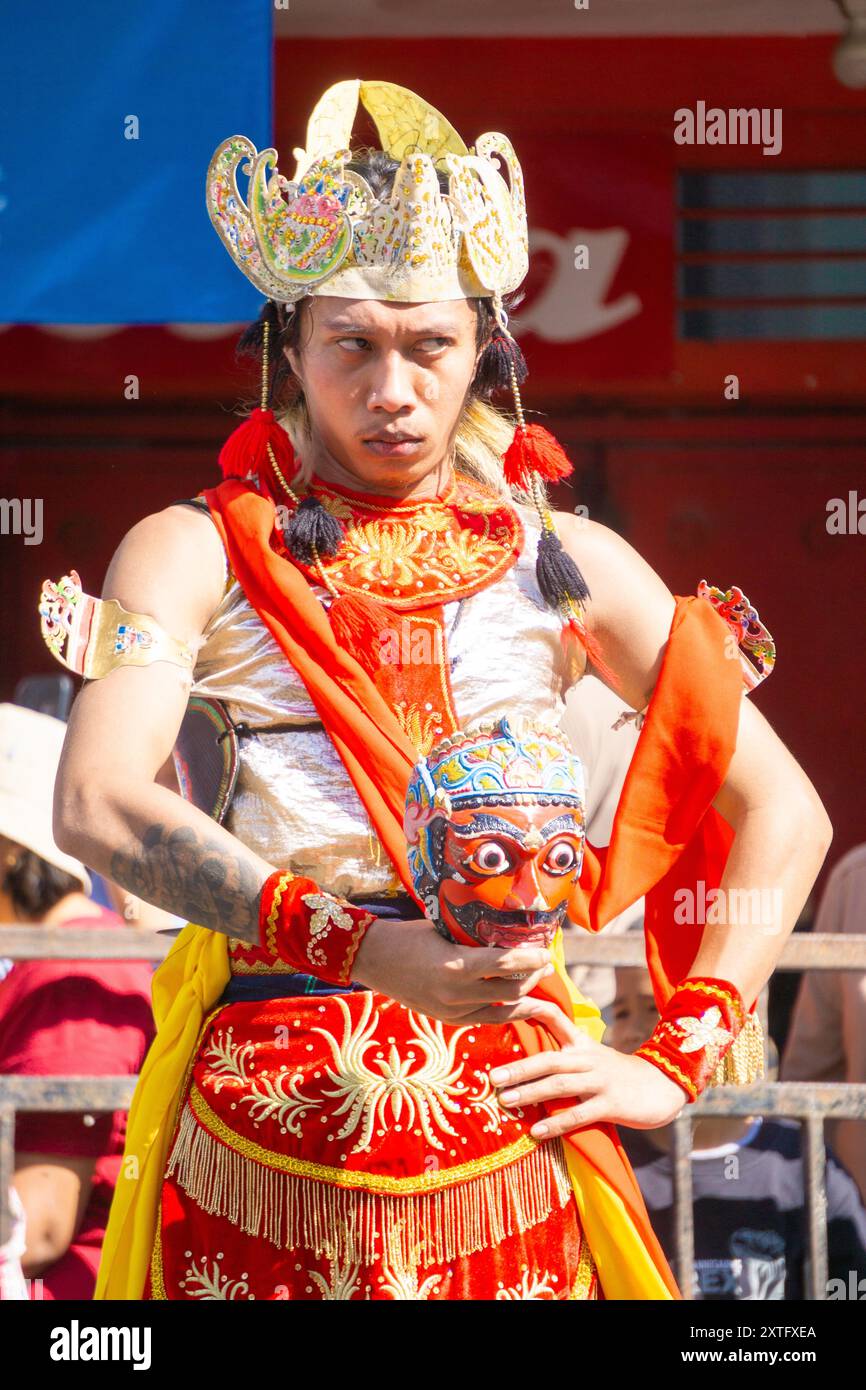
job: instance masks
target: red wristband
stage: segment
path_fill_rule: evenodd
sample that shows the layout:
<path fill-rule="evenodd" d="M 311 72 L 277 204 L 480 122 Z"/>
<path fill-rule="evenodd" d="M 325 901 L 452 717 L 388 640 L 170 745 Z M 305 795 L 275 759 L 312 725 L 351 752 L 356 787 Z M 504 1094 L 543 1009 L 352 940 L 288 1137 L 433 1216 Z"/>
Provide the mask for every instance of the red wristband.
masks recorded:
<path fill-rule="evenodd" d="M 746 1022 L 746 1012 L 740 992 L 730 982 L 710 977 L 691 977 L 682 981 L 668 1002 L 656 1027 L 650 1037 L 634 1054 L 654 1064 L 684 1088 L 691 1101 L 695 1101 L 709 1083 L 719 1063 L 731 1048 Z"/>
<path fill-rule="evenodd" d="M 375 915 L 321 889 L 314 880 L 277 869 L 266 881 L 261 892 L 259 918 L 259 945 L 272 958 L 278 958 L 300 972 L 313 974 L 329 983 L 345 985 L 350 983 L 353 964 L 367 929 L 376 919 Z"/>

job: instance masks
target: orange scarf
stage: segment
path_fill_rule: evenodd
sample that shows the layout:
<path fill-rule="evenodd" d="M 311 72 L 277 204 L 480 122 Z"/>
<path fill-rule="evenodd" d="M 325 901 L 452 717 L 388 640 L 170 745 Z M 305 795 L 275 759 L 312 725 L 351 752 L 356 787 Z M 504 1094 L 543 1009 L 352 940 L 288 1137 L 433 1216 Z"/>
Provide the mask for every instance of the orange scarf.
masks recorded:
<path fill-rule="evenodd" d="M 595 932 L 644 894 L 646 902 L 647 957 L 658 1004 L 664 1004 L 680 979 L 687 975 L 699 946 L 703 927 L 674 924 L 674 893 L 704 881 L 706 890 L 718 886 L 734 834 L 711 804 L 723 782 L 735 747 L 742 686 L 739 662 L 727 656 L 727 626 L 706 600 L 678 597 L 658 680 L 617 807 L 610 845 L 599 849 L 587 843 L 581 880 L 584 910 L 579 925 Z M 336 643 L 327 614 L 297 567 L 273 550 L 274 504 L 245 480 L 229 479 L 203 494 L 222 537 L 233 570 L 245 594 L 301 678 L 404 885 L 416 901 L 407 858 L 402 818 L 408 781 L 418 754 L 370 676 L 353 656 Z M 680 1295 L 652 1227 L 636 1180 L 613 1125 L 601 1123 L 571 1132 L 567 1141 L 610 1184 L 627 1209 L 673 1297 Z M 557 1046 L 544 1028 L 524 1022 L 515 1025 L 527 1055 Z M 542 989 L 572 1016 L 564 983 L 552 975 Z"/>

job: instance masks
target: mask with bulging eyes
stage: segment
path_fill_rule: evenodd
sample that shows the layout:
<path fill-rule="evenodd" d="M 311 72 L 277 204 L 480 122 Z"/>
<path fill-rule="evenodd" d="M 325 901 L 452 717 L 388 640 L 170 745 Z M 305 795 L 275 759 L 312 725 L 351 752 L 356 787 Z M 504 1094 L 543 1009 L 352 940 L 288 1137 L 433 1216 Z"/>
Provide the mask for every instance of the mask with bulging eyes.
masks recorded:
<path fill-rule="evenodd" d="M 407 792 L 404 825 L 414 886 L 437 930 L 448 939 L 465 945 L 506 947 L 521 944 L 549 945 L 568 915 L 578 920 L 579 882 L 585 847 L 585 783 L 583 767 L 562 730 L 547 722 L 504 716 L 497 720 L 477 721 L 438 742 L 415 766 Z"/>

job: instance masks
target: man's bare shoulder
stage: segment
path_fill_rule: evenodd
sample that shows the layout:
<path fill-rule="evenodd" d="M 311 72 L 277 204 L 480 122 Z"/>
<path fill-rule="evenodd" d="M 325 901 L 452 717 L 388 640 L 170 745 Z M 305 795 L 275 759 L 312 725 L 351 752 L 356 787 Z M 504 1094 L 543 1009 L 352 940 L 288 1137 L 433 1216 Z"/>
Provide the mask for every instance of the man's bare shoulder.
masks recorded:
<path fill-rule="evenodd" d="M 589 518 L 557 510 L 553 515 L 557 531 L 564 548 L 579 566 L 591 589 L 594 581 L 604 584 L 624 575 L 635 562 L 645 563 L 631 545 L 613 529 Z"/>
<path fill-rule="evenodd" d="M 565 512 L 554 512 L 555 524 L 564 549 L 578 566 L 590 591 L 591 599 L 588 609 L 588 622 L 591 629 L 599 634 L 615 634 L 619 640 L 632 641 L 639 630 L 666 641 L 674 608 L 674 598 L 664 581 L 638 551 L 613 529 L 591 519 Z"/>
<path fill-rule="evenodd" d="M 564 542 L 567 536 L 571 542 L 581 542 L 588 547 L 610 547 L 624 543 L 619 535 L 609 527 L 582 515 L 564 511 L 553 511 L 553 515 L 558 533 Z"/>
<path fill-rule="evenodd" d="M 102 590 L 102 598 L 115 598 L 126 608 L 152 615 L 174 636 L 186 641 L 200 634 L 223 597 L 225 578 L 225 557 L 222 542 L 210 515 L 201 509 L 173 503 L 138 520 L 122 538 L 109 564 Z"/>

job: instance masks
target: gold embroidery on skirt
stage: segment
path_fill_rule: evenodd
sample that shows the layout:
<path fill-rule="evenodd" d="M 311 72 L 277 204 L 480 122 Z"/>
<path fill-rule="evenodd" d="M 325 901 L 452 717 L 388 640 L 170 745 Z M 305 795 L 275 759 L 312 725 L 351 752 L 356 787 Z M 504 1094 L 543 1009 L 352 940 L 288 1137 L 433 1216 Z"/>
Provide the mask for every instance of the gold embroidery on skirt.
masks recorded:
<path fill-rule="evenodd" d="M 151 1257 L 151 1300 L 156 1301 L 168 1300 L 165 1288 L 161 1238 L 162 1218 L 162 1199 L 160 1195 L 155 1235 Z"/>
<path fill-rule="evenodd" d="M 419 1175 L 401 1178 L 337 1167 L 289 1155 L 263 1146 L 232 1129 L 210 1106 L 194 1082 L 189 1089 L 187 1107 L 203 1129 L 248 1159 L 263 1166 L 300 1177 L 311 1178 L 341 1187 L 367 1188 L 373 1191 L 404 1196 L 426 1192 L 480 1176 L 505 1166 L 543 1146 L 528 1134 L 524 1134 L 511 1143 L 496 1151 L 454 1166 L 432 1168 Z"/>
<path fill-rule="evenodd" d="M 450 1169 L 451 1185 L 442 1185 L 450 1170 L 409 1180 L 417 1190 L 371 1191 L 372 1182 L 389 1186 L 406 1180 L 329 1169 L 306 1162 L 305 1168 L 332 1172 L 343 1180 L 366 1181 L 367 1185 L 345 1186 L 287 1169 L 304 1161 L 283 1157 L 279 1168 L 256 1159 L 225 1142 L 221 1131 L 231 1134 L 199 1096 L 195 1107 L 195 1086 L 184 1111 L 166 1171 L 205 1213 L 222 1216 L 251 1237 L 265 1238 L 279 1248 L 303 1248 L 334 1262 L 371 1264 L 383 1256 L 409 1270 L 420 1265 L 440 1264 L 496 1245 L 506 1238 L 539 1224 L 574 1197 L 561 1140 L 538 1143 L 527 1136 L 505 1150 L 459 1167 L 461 1172 L 476 1170 L 476 1175 L 455 1181 L 456 1169 Z M 199 1106 L 211 1112 L 219 1139 L 195 1117 Z M 491 1160 L 500 1164 L 491 1171 Z"/>
<path fill-rule="evenodd" d="M 557 1299 L 557 1276 L 553 1275 L 546 1269 L 542 1272 L 536 1267 L 530 1271 L 529 1266 L 524 1264 L 522 1268 L 520 1283 L 506 1287 L 502 1282 L 495 1296 L 495 1301 L 544 1301 Z"/>
<path fill-rule="evenodd" d="M 584 1232 L 581 1230 L 581 1246 L 578 1264 L 578 1270 L 569 1295 L 570 1300 L 587 1300 L 598 1299 L 598 1283 L 597 1272 L 590 1248 Z"/>

